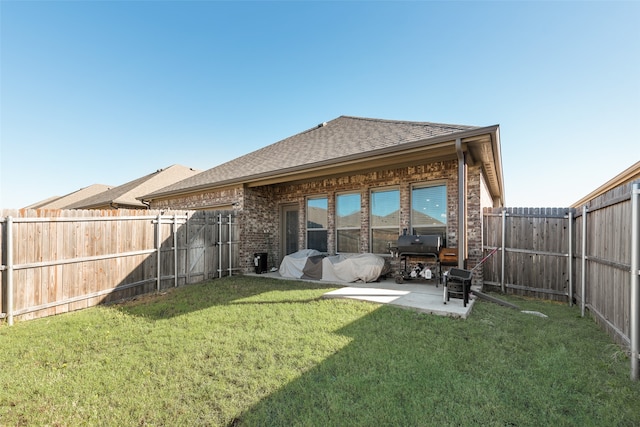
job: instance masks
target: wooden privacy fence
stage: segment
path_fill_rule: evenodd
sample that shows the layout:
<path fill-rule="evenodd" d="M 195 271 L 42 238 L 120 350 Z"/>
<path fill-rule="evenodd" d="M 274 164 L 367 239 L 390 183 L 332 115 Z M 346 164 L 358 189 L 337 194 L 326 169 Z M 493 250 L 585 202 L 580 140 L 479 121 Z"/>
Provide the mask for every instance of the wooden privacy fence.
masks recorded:
<path fill-rule="evenodd" d="M 231 274 L 237 269 L 239 254 L 237 242 L 238 228 L 234 214 L 228 211 L 204 211 L 172 212 L 128 210 L 70 211 L 3 210 L 0 216 L 0 236 L 1 242 L 0 315 L 12 324 L 15 316 L 24 319 L 37 318 L 93 306 L 102 303 Z"/>
<path fill-rule="evenodd" d="M 494 208 L 483 211 L 483 235 L 485 252 L 499 247 L 497 254 L 485 263 L 483 273 L 484 285 L 500 288 L 504 292 L 581 304 L 582 316 L 587 308 L 619 345 L 631 346 L 632 360 L 637 363 L 639 300 L 638 292 L 640 223 L 638 183 L 631 183 L 615 188 L 578 209 L 566 208 Z"/>
<path fill-rule="evenodd" d="M 632 256 L 634 240 L 637 245 L 638 231 L 632 234 L 633 223 L 639 223 L 638 212 L 632 212 L 632 203 L 633 199 L 632 184 L 628 184 L 619 187 L 595 199 L 576 211 L 575 228 L 575 247 L 578 254 L 574 268 L 576 283 L 575 298 L 581 305 L 582 315 L 587 308 L 599 323 L 621 344 L 629 346 L 631 340 L 632 294 L 633 286 L 630 278 L 638 277 L 637 263 L 634 272 L 632 266 L 638 255 Z"/>
<path fill-rule="evenodd" d="M 570 215 L 574 210 L 567 208 L 486 208 L 483 215 L 484 250 L 500 249 L 497 253 L 486 261 L 483 269 L 484 285 L 499 286 L 504 291 L 508 290 L 514 293 L 556 300 L 566 300 L 570 294 L 570 288 L 572 284 L 572 276 L 569 272 L 573 253 Z"/>

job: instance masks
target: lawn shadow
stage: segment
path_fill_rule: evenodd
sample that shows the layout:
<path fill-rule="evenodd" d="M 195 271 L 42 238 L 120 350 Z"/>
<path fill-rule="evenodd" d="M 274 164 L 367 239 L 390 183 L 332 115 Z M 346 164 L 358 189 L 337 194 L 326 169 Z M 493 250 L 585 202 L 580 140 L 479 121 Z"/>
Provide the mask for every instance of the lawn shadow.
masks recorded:
<path fill-rule="evenodd" d="M 241 304 L 267 304 L 306 303 L 319 299 L 324 292 L 334 289 L 331 285 L 299 281 L 285 281 L 267 278 L 242 276 L 231 276 L 168 289 L 160 293 L 153 293 L 138 296 L 112 305 L 119 310 L 127 314 L 141 317 L 152 320 L 158 320 L 171 318 L 207 309 L 215 306 Z M 300 290 L 307 291 L 311 289 L 318 289 L 318 297 L 310 299 L 307 293 L 302 293 L 300 299 L 291 298 L 291 291 Z M 277 297 L 278 292 L 287 292 L 287 300 Z"/>
<path fill-rule="evenodd" d="M 351 338 L 351 342 L 296 379 L 261 401 L 230 422 L 227 426 L 276 425 L 311 425 L 334 426 L 357 425 L 436 425 L 429 420 L 450 419 L 447 411 L 451 409 L 452 382 L 463 383 L 474 382 L 471 373 L 458 371 L 454 379 L 449 375 L 456 370 L 453 360 L 447 361 L 446 355 L 464 353 L 468 344 L 464 337 L 464 322 L 456 319 L 430 315 L 383 305 L 335 332 Z M 462 339 L 453 340 L 439 332 L 439 326 L 447 323 L 446 329 L 458 331 Z"/>
<path fill-rule="evenodd" d="M 273 426 L 288 425 L 311 426 L 458 426 L 463 425 L 526 426 L 549 425 L 592 425 L 593 420 L 610 420 L 609 425 L 637 425 L 638 413 L 631 410 L 619 415 L 613 397 L 603 397 L 598 386 L 587 392 L 583 383 L 594 379 L 578 378 L 563 366 L 580 363 L 579 352 L 565 347 L 566 333 L 567 323 L 559 317 L 555 322 L 491 303 L 480 302 L 474 309 L 474 318 L 465 320 L 420 313 L 384 304 L 333 332 L 349 338 L 348 343 L 296 378 L 280 387 L 230 421 L 226 426 Z M 631 394 L 623 398 L 626 407 L 634 407 L 635 397 Z M 546 305 L 540 310 L 551 312 L 554 307 Z M 524 307 L 534 308 L 538 305 L 521 302 Z"/>

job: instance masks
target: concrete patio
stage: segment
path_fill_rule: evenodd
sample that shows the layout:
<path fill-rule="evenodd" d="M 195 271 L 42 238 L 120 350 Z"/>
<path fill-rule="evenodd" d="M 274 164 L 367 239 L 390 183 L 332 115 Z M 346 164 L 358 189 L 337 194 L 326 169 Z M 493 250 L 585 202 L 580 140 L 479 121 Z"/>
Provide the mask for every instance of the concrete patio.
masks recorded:
<path fill-rule="evenodd" d="M 443 286 L 423 281 L 407 281 L 398 285 L 393 278 L 382 279 L 378 282 L 368 283 L 358 282 L 344 283 L 288 278 L 283 277 L 277 272 L 258 274 L 251 273 L 246 276 L 262 277 L 285 280 L 299 280 L 330 285 L 340 286 L 340 288 L 324 294 L 322 298 L 346 298 L 392 305 L 425 313 L 452 317 L 467 318 L 471 312 L 476 299 L 471 296 L 468 304 L 464 308 L 462 299 L 452 298 L 445 305 Z"/>

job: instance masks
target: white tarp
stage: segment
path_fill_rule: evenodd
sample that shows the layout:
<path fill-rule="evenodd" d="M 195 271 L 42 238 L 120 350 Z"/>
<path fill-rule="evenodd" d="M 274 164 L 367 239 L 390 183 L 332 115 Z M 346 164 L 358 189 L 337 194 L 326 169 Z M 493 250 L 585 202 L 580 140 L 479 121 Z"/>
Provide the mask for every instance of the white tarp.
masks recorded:
<path fill-rule="evenodd" d="M 312 249 L 304 249 L 289 255 L 285 256 L 279 268 L 279 272 L 282 277 L 301 278 L 304 273 L 303 271 L 309 257 L 318 256 L 322 255 L 319 251 Z"/>
<path fill-rule="evenodd" d="M 322 257 L 321 253 L 315 250 L 306 249 L 286 256 L 280 266 L 279 273 L 283 277 L 313 279 L 336 282 L 353 282 L 357 281 L 370 282 L 377 280 L 385 272 L 385 259 L 373 254 L 344 254 L 326 257 Z"/>
<path fill-rule="evenodd" d="M 362 254 L 339 255 L 323 258 L 322 280 L 327 281 L 354 282 L 359 280 L 363 282 L 371 282 L 377 280 L 383 272 L 385 265 L 385 259 L 372 253 Z"/>

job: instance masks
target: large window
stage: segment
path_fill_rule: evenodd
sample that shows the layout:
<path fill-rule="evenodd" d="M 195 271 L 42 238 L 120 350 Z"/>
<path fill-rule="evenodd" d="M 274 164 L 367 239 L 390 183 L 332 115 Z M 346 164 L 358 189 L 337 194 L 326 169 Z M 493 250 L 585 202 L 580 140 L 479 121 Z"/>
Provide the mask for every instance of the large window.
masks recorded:
<path fill-rule="evenodd" d="M 395 245 L 398 241 L 400 222 L 400 194 L 398 189 L 388 189 L 386 190 L 371 191 L 370 210 L 371 244 L 371 252 L 381 254 L 388 254 L 390 245 Z"/>
<path fill-rule="evenodd" d="M 447 201 L 446 186 L 442 185 L 436 186 L 417 186 L 412 189 L 412 208 L 411 217 L 413 233 L 422 235 L 429 234 L 439 234 L 446 235 L 447 215 Z"/>
<path fill-rule="evenodd" d="M 349 194 L 341 194 L 336 196 L 336 232 L 337 252 L 348 253 L 360 253 L 361 199 L 360 194 L 356 193 Z"/>
<path fill-rule="evenodd" d="M 326 197 L 312 198 L 307 199 L 307 249 L 315 249 L 321 252 L 327 252 L 327 239 L 328 217 L 328 204 Z"/>

